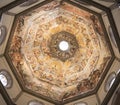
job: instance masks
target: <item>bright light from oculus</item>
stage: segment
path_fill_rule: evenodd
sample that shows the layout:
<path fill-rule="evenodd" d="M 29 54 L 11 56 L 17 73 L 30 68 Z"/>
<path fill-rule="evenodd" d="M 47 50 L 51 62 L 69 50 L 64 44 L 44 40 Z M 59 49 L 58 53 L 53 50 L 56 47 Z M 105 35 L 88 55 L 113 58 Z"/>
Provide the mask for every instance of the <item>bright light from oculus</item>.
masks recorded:
<path fill-rule="evenodd" d="M 7 86 L 8 81 L 5 75 L 1 74 L 0 75 L 0 80 L 2 84 L 4 87 Z"/>
<path fill-rule="evenodd" d="M 67 51 L 69 48 L 69 43 L 66 41 L 61 41 L 59 44 L 59 46 L 60 50 L 65 51 Z"/>

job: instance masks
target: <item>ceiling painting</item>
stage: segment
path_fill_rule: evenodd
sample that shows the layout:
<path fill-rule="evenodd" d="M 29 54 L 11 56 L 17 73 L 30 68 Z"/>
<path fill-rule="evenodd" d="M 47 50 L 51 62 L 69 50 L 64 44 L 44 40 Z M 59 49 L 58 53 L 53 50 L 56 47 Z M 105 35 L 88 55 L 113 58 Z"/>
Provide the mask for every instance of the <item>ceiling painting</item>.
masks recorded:
<path fill-rule="evenodd" d="M 17 74 L 21 79 L 21 81 L 24 87 L 34 92 L 49 98 L 53 100 L 62 101 L 79 95 L 85 93 L 89 92 L 95 89 L 105 69 L 111 58 L 111 54 L 107 43 L 105 39 L 105 35 L 101 27 L 100 22 L 97 16 L 93 14 L 88 11 L 83 10 L 70 4 L 65 2 L 61 5 L 58 1 L 54 1 L 38 8 L 21 15 L 17 16 L 16 20 L 15 29 L 13 33 L 9 47 L 8 53 L 13 64 L 16 69 Z M 61 50 L 61 43 L 64 42 L 63 46 L 65 47 Z"/>

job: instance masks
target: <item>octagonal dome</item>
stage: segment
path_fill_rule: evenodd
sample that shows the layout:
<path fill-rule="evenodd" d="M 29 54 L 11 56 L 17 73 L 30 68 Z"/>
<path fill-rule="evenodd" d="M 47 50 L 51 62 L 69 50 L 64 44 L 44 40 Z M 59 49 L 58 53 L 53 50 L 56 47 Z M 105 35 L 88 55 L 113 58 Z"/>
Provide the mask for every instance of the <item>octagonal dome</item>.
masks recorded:
<path fill-rule="evenodd" d="M 61 102 L 73 97 L 79 96 L 84 93 L 86 94 L 90 92 L 94 91 L 101 78 L 102 74 L 104 74 L 107 65 L 111 59 L 112 56 L 108 45 L 106 41 L 104 32 L 102 29 L 101 24 L 97 15 L 83 9 L 75 6 L 66 2 L 61 3 L 57 1 L 53 1 L 42 6 L 18 15 L 15 20 L 14 27 L 11 34 L 9 46 L 7 50 L 8 57 L 9 57 L 15 72 L 18 78 L 20 78 L 20 83 L 25 89 L 43 96 L 51 100 Z M 60 50 L 59 45 L 61 41 L 65 41 L 69 44 L 67 50 Z"/>

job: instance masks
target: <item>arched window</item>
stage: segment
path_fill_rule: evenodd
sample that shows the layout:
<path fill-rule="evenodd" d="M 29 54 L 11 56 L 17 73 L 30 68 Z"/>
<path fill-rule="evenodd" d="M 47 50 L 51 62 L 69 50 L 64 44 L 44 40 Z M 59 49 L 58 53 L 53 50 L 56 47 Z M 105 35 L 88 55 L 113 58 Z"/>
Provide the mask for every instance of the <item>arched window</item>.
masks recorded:
<path fill-rule="evenodd" d="M 6 36 L 6 27 L 2 25 L 0 27 L 0 46 L 2 44 Z"/>
<path fill-rule="evenodd" d="M 13 80 L 12 79 L 11 75 L 9 74 L 10 73 L 5 70 L 0 70 L 0 80 L 2 84 L 5 88 L 10 88 L 12 85 Z"/>
<path fill-rule="evenodd" d="M 29 102 L 28 105 L 45 105 L 41 102 L 36 100 L 33 100 Z"/>
<path fill-rule="evenodd" d="M 116 77 L 116 73 L 114 72 L 112 72 L 108 77 L 105 82 L 105 90 L 107 93 L 112 86 L 114 82 Z"/>
<path fill-rule="evenodd" d="M 77 102 L 79 103 L 75 103 L 74 105 L 89 105 L 85 102 Z"/>

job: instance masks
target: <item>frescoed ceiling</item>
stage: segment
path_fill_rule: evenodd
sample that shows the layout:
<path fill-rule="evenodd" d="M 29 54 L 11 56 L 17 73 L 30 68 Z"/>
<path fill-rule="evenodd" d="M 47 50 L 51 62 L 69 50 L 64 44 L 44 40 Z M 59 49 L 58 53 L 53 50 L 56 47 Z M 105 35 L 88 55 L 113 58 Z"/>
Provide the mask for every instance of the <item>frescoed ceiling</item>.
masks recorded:
<path fill-rule="evenodd" d="M 86 94 L 95 90 L 101 79 L 101 78 L 105 71 L 107 66 L 111 60 L 112 56 L 111 51 L 105 37 L 106 35 L 102 28 L 102 24 L 99 19 L 98 15 L 93 12 L 85 10 L 84 8 L 77 7 L 73 5 L 66 2 L 53 1 L 40 7 L 33 9 L 30 11 L 26 11 L 16 16 L 12 32 L 10 37 L 9 46 L 7 51 L 8 57 L 12 63 L 12 65 L 17 76 L 20 80 L 22 87 L 32 92 L 43 96 L 51 100 L 60 102 L 69 99 L 79 96 L 82 94 Z M 60 48 L 63 41 L 63 49 Z"/>

